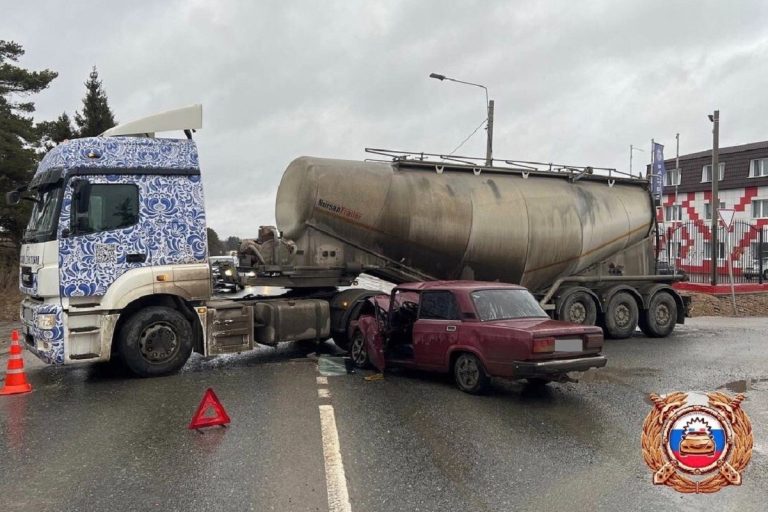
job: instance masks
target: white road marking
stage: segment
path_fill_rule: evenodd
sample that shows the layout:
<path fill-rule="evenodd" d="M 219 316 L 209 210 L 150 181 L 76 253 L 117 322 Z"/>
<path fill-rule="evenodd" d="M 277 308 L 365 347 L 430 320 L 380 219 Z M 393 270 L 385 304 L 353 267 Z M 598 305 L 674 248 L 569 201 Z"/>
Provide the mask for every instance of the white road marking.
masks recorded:
<path fill-rule="evenodd" d="M 319 405 L 324 456 L 329 512 L 351 512 L 345 473 L 341 456 L 333 406 L 329 405 Z"/>
<path fill-rule="evenodd" d="M 326 376 L 319 376 L 317 377 L 316 377 L 318 386 L 319 385 L 326 385 L 328 384 L 328 380 Z"/>
<path fill-rule="evenodd" d="M 324 388 L 320 388 L 319 390 L 318 388 L 318 397 L 321 398 L 330 398 L 330 392 L 329 390 Z"/>

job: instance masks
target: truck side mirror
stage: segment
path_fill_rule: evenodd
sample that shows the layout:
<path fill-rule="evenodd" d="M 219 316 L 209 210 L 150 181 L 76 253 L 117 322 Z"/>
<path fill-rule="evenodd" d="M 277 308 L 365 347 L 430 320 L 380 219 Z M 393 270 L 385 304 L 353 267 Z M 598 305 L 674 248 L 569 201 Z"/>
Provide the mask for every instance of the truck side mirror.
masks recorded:
<path fill-rule="evenodd" d="M 7 205 L 11 206 L 19 204 L 21 198 L 21 194 L 18 190 L 14 190 L 6 193 L 5 198 Z"/>

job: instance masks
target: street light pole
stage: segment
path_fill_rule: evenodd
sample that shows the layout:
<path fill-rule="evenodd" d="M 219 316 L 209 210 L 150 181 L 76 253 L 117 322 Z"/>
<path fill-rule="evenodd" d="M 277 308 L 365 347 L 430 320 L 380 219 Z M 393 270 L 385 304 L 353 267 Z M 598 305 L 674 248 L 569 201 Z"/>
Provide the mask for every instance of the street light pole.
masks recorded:
<path fill-rule="evenodd" d="M 474 83 L 451 78 L 441 74 L 431 73 L 428 77 L 443 81 L 448 81 L 478 87 L 484 89 L 487 108 L 486 130 L 487 128 L 486 159 L 486 166 L 492 166 L 493 138 L 494 106 L 494 100 L 489 99 L 487 87 L 481 84 Z"/>
<path fill-rule="evenodd" d="M 713 124 L 713 132 L 712 169 L 711 176 L 712 180 L 711 193 L 712 191 L 711 203 L 711 238 L 712 242 L 711 259 L 712 263 L 711 272 L 711 285 L 717 285 L 717 260 L 719 253 L 718 235 L 719 215 L 719 199 L 718 195 L 719 179 L 719 110 L 715 110 L 713 114 L 708 117 Z"/>
<path fill-rule="evenodd" d="M 645 151 L 638 147 L 636 147 L 632 144 L 630 144 L 630 154 L 629 167 L 630 177 L 633 173 L 633 152 L 636 151 L 644 152 Z M 651 172 L 653 172 L 652 169 Z"/>

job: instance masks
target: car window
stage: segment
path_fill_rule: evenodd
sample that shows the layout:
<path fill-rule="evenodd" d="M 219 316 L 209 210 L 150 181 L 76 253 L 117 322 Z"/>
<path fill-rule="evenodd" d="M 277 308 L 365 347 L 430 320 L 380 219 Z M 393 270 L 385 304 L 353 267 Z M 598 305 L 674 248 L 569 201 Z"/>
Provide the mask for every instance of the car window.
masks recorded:
<path fill-rule="evenodd" d="M 422 293 L 419 318 L 424 319 L 455 320 L 459 320 L 459 312 L 455 297 L 451 291 L 429 291 Z"/>
<path fill-rule="evenodd" d="M 547 315 L 532 295 L 527 290 L 519 289 L 499 289 L 495 290 L 479 290 L 471 293 L 471 297 L 481 321 L 501 320 L 518 318 L 547 317 Z"/>

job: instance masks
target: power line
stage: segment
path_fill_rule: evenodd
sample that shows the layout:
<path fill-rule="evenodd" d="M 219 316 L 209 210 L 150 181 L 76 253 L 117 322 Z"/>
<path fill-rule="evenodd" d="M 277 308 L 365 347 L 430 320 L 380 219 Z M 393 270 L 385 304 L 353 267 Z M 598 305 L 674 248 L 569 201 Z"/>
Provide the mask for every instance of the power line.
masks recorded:
<path fill-rule="evenodd" d="M 452 155 L 459 149 L 488 121 L 488 117 L 481 122 L 479 126 L 473 130 L 473 132 L 468 136 L 455 148 L 447 155 L 450 156 Z"/>

